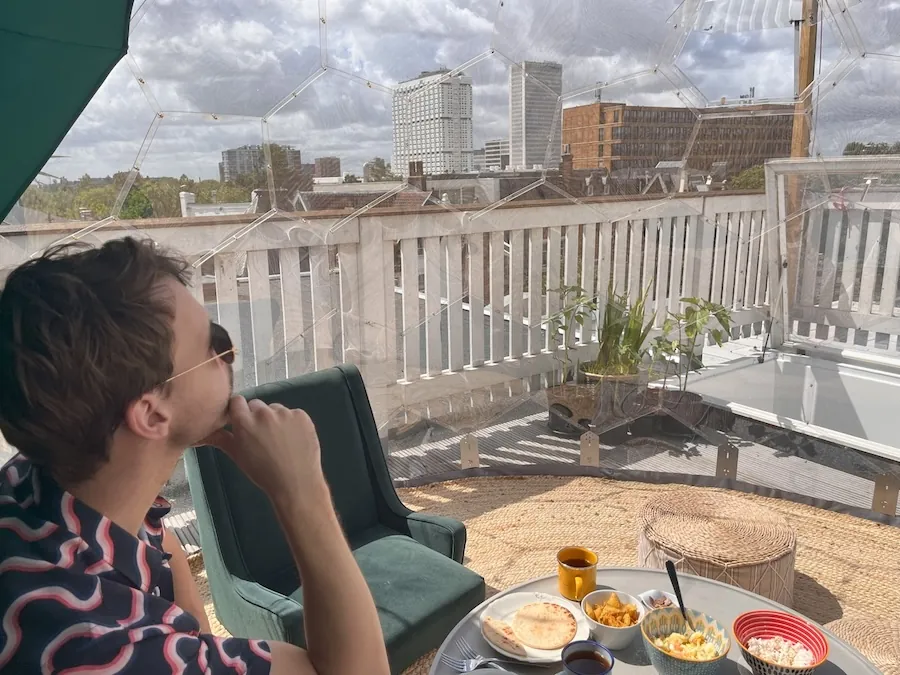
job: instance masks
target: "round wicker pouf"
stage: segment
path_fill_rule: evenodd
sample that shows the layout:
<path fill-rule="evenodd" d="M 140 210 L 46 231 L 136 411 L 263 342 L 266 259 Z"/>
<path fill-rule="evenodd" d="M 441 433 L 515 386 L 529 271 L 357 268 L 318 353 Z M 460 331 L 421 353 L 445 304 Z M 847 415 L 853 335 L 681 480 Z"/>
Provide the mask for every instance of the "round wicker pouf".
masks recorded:
<path fill-rule="evenodd" d="M 677 490 L 661 494 L 647 501 L 639 512 L 638 566 L 663 569 L 667 560 L 672 560 L 678 570 L 740 587 L 788 606 L 792 606 L 796 549 L 796 535 L 784 518 L 752 500 L 718 492 L 705 493 L 697 490 Z"/>

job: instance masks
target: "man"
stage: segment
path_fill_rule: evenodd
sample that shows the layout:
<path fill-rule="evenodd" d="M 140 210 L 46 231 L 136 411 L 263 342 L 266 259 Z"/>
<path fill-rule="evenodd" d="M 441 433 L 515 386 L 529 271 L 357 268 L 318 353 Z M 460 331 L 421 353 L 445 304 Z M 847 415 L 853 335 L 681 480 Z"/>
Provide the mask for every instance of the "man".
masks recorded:
<path fill-rule="evenodd" d="M 95 249 L 57 248 L 11 272 L 0 295 L 0 432 L 19 453 L 0 472 L 0 673 L 121 673 L 129 675 L 172 673 L 271 673 L 275 675 L 370 675 L 390 672 L 374 600 L 344 540 L 321 468 L 319 446 L 314 425 L 304 412 L 232 396 L 233 349 L 225 329 L 210 323 L 205 310 L 187 290 L 187 264 L 145 242 L 126 237 Z M 293 553 L 303 585 L 308 652 L 290 644 L 210 636 L 202 602 L 178 542 L 161 525 L 169 506 L 157 496 L 185 448 L 202 441 L 217 445 L 269 496 Z"/>

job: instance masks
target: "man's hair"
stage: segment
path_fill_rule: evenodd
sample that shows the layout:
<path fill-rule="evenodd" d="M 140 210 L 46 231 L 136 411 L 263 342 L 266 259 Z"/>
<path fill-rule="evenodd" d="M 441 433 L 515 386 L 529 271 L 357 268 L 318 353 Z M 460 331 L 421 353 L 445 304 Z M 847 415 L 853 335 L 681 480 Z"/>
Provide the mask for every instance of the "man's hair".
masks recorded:
<path fill-rule="evenodd" d="M 109 458 L 109 443 L 129 404 L 166 381 L 173 373 L 171 324 L 175 308 L 160 286 L 169 277 L 188 285 L 188 263 L 155 247 L 151 241 L 128 238 L 111 241 L 98 248 L 75 245 L 57 246 L 10 272 L 0 296 L 0 431 L 11 445 L 37 464 L 48 467 L 57 479 L 74 484 L 90 478 Z"/>

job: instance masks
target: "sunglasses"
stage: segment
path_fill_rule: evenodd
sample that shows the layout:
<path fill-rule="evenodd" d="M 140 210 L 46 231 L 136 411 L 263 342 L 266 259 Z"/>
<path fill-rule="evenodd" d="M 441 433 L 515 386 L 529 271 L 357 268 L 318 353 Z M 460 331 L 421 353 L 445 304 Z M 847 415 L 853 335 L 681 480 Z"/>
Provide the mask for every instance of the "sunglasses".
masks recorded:
<path fill-rule="evenodd" d="M 235 357 L 238 352 L 225 328 L 215 322 L 210 322 L 210 349 L 216 355 L 196 365 L 169 378 L 165 383 L 168 383 L 177 378 L 182 376 L 218 359 L 229 365 L 234 363 Z"/>

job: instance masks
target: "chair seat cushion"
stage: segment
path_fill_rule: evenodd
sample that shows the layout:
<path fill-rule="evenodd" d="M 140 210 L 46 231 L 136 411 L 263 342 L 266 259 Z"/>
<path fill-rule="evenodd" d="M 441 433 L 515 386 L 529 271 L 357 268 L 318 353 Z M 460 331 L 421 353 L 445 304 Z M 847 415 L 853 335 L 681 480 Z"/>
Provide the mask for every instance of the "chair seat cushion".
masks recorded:
<path fill-rule="evenodd" d="M 485 586 L 482 577 L 461 565 L 404 535 L 388 533 L 387 528 L 378 527 L 351 539 L 354 555 L 372 593 L 380 618 L 393 672 L 401 672 L 423 654 L 439 646 L 456 624 L 485 598 Z M 302 603 L 302 588 L 290 596 Z"/>

